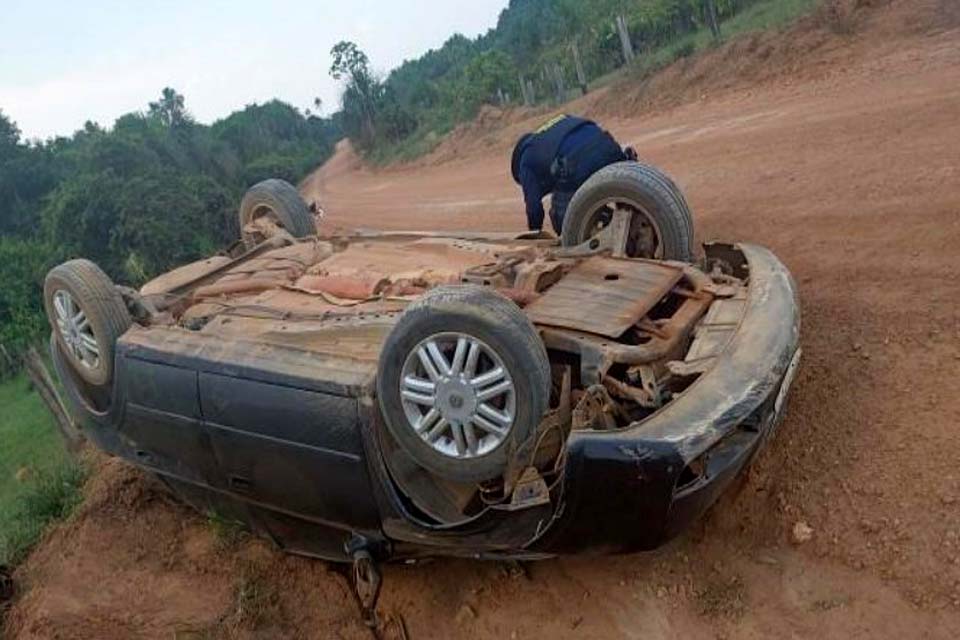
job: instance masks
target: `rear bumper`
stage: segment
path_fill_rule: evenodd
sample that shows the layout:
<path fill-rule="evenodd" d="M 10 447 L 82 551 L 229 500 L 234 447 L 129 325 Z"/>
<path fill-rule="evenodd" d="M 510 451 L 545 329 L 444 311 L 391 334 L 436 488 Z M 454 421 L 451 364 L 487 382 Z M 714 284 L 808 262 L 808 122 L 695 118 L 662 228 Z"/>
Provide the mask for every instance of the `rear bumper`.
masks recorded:
<path fill-rule="evenodd" d="M 684 529 L 711 505 L 775 431 L 783 413 L 786 395 L 799 361 L 799 313 L 795 285 L 787 269 L 769 250 L 741 244 L 737 248 L 749 265 L 750 285 L 746 310 L 731 342 L 712 368 L 667 407 L 646 420 L 621 430 L 607 432 L 585 431 L 573 433 L 569 440 L 562 509 L 553 525 L 535 547 L 546 552 L 601 551 L 629 551 L 655 548 Z"/>

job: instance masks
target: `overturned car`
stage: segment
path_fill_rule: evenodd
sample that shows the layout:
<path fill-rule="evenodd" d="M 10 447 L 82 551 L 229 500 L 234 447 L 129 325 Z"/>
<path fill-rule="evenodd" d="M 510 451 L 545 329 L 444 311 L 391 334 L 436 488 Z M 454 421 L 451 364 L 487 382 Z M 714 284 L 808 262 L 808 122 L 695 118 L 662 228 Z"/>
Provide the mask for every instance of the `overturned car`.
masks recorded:
<path fill-rule="evenodd" d="M 115 285 L 90 261 L 73 260 L 51 270 L 44 285 L 54 365 L 73 408 L 95 445 L 155 474 L 194 507 L 240 520 L 289 551 L 340 561 L 446 555 L 529 559 L 585 550 L 620 552 L 656 548 L 704 512 L 775 431 L 798 360 L 799 315 L 794 284 L 787 270 L 768 249 L 746 244 L 693 244 L 692 220 L 680 191 L 659 171 L 635 162 L 605 168 L 572 201 L 561 242 L 493 234 L 366 233 L 318 238 L 313 215 L 291 185 L 272 179 L 250 189 L 241 206 L 242 240 L 229 251 L 166 273 L 136 291 Z"/>

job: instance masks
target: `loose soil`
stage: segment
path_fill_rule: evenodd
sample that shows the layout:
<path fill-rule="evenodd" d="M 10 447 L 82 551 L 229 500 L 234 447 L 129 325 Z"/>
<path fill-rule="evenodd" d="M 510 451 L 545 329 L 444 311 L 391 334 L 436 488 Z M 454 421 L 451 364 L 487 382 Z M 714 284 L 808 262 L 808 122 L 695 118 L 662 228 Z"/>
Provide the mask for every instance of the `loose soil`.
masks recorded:
<path fill-rule="evenodd" d="M 954 638 L 960 628 L 960 263 L 960 19 L 955 0 L 863 5 L 851 15 L 853 34 L 822 16 L 786 33 L 740 39 L 696 59 L 678 63 L 652 79 L 591 95 L 566 110 L 600 114 L 616 137 L 671 174 L 688 194 L 702 239 L 718 238 L 767 244 L 788 264 L 800 285 L 804 358 L 782 431 L 740 483 L 692 530 L 660 551 L 619 557 L 572 557 L 522 565 L 447 560 L 386 567 L 379 615 L 392 623 L 385 637 L 436 638 Z M 21 594 L 8 615 L 7 633 L 14 638 L 368 637 L 340 567 L 283 554 L 204 518 L 173 501 L 156 481 L 113 460 L 100 460 L 80 513 L 51 533 L 15 576 Z M 507 153 L 516 134 L 544 115 L 527 113 L 492 114 L 455 134 L 417 164 L 376 171 L 365 168 L 347 146 L 302 185 L 306 197 L 319 199 L 328 213 L 324 227 L 522 230 L 524 221 L 518 189 L 510 182 Z"/>

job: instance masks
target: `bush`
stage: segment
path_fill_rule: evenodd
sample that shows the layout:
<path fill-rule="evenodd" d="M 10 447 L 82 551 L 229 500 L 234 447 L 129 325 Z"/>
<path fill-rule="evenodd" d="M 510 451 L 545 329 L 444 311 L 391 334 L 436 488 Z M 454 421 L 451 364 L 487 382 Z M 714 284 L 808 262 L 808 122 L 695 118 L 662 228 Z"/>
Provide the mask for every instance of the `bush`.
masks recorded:
<path fill-rule="evenodd" d="M 11 353 L 17 353 L 41 337 L 48 328 L 42 312 L 42 283 L 47 270 L 58 261 L 60 254 L 48 242 L 4 237 L 0 239 L 0 281 L 3 285 L 0 289 L 0 341 Z"/>
<path fill-rule="evenodd" d="M 16 499 L 10 510 L 3 527 L 0 531 L 0 564 L 15 565 L 22 561 L 28 552 L 39 539 L 48 525 L 69 516 L 81 500 L 81 488 L 86 478 L 86 470 L 77 463 L 68 462 L 63 465 L 50 470 L 40 472 L 30 485 L 28 489 Z"/>
<path fill-rule="evenodd" d="M 696 50 L 695 44 L 691 41 L 687 41 L 676 47 L 674 51 L 676 58 L 680 59 L 690 57 Z"/>
<path fill-rule="evenodd" d="M 0 344 L 15 352 L 41 337 L 47 328 L 42 313 L 41 286 L 47 269 L 68 258 L 83 257 L 96 261 L 114 280 L 136 285 L 180 263 L 206 256 L 237 238 L 236 208 L 247 186 L 269 177 L 282 177 L 294 183 L 329 156 L 340 133 L 333 120 L 305 116 L 291 106 L 275 100 L 262 105 L 251 105 L 208 127 L 192 121 L 182 96 L 167 88 L 145 113 L 132 113 L 119 117 L 110 131 L 90 122 L 74 135 L 41 142 L 22 142 L 18 127 L 0 112 L 0 273 Z"/>
<path fill-rule="evenodd" d="M 258 158 L 246 166 L 244 170 L 244 183 L 251 185 L 270 178 L 280 178 L 295 185 L 311 167 L 316 166 L 314 159 L 307 155 L 293 155 L 269 154 Z"/>

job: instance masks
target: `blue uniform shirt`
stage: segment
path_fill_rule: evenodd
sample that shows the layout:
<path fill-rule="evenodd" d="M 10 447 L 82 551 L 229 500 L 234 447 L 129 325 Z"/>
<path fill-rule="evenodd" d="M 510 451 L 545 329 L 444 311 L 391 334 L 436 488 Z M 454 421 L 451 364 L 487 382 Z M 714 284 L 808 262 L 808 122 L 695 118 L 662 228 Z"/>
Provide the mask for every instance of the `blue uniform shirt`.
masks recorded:
<path fill-rule="evenodd" d="M 573 175 L 569 176 L 562 185 L 558 185 L 556 180 L 551 173 L 550 167 L 536 167 L 532 161 L 532 154 L 526 151 L 522 155 L 519 166 L 519 179 L 524 197 L 529 230 L 538 231 L 542 229 L 545 215 L 541 199 L 552 192 L 561 190 L 571 194 L 597 170 L 621 158 L 611 158 L 611 150 L 599 146 L 596 153 L 578 163 Z M 558 150 L 558 156 L 567 156 L 580 147 L 593 144 L 605 132 L 595 123 L 588 123 L 576 129 L 564 138 Z M 620 153 L 618 145 L 615 152 Z"/>

